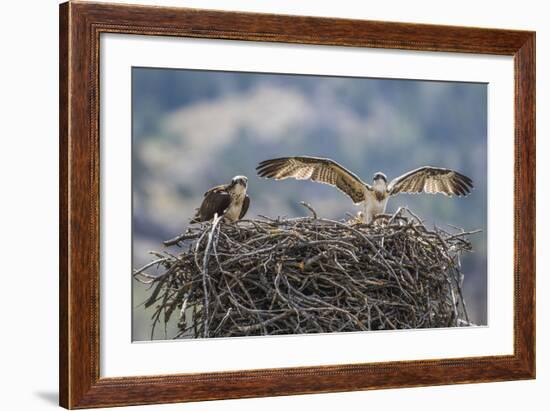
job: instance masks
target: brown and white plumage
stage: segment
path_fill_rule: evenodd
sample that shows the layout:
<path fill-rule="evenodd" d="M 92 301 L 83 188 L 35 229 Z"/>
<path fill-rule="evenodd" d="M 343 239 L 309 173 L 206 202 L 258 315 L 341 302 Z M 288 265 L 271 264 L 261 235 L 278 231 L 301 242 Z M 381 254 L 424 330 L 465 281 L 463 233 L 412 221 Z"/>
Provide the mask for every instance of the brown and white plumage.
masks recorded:
<path fill-rule="evenodd" d="M 458 196 L 464 196 L 468 194 L 473 187 L 473 181 L 468 177 L 451 169 L 440 168 L 425 166 L 411 171 L 400 176 L 394 179 L 388 184 L 387 189 L 389 195 L 394 195 L 400 193 L 426 193 L 435 194 L 440 193 L 449 196 L 455 195 Z"/>
<path fill-rule="evenodd" d="M 468 194 L 473 187 L 473 182 L 469 177 L 452 170 L 427 166 L 416 169 L 397 177 L 388 184 L 386 176 L 378 171 L 374 176 L 372 185 L 365 183 L 356 175 L 331 159 L 302 156 L 298 157 L 286 157 L 262 161 L 257 168 L 258 176 L 280 180 L 290 178 L 301 180 L 310 180 L 334 186 L 349 196 L 355 204 L 363 203 L 365 208 L 363 216 L 366 222 L 371 222 L 375 215 L 384 213 L 389 196 L 401 193 L 425 193 L 464 196 Z"/>
<path fill-rule="evenodd" d="M 243 218 L 249 208 L 250 202 L 250 197 L 246 194 L 247 184 L 247 178 L 243 176 L 237 176 L 233 178 L 231 183 L 214 187 L 210 189 L 204 194 L 204 198 L 194 217 L 190 223 L 204 222 L 213 219 L 215 215 L 223 216 L 225 221 L 230 222 L 236 221 Z"/>
<path fill-rule="evenodd" d="M 346 194 L 357 204 L 364 201 L 364 191 L 365 187 L 370 187 L 357 176 L 334 161 L 329 159 L 302 156 L 300 157 L 290 157 L 280 158 L 262 161 L 256 169 L 259 176 L 279 180 L 290 178 L 294 178 L 300 180 L 310 180 L 334 186 Z"/>

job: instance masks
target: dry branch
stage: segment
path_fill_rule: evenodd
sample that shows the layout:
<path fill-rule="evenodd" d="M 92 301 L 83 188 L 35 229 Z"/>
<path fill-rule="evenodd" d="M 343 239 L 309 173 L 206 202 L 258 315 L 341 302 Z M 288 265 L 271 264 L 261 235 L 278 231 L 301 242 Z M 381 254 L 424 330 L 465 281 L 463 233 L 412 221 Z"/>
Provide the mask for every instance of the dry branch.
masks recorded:
<path fill-rule="evenodd" d="M 145 305 L 155 307 L 152 322 L 152 337 L 156 325 L 179 313 L 178 332 L 174 338 L 185 338 L 269 335 L 462 326 L 470 324 L 462 294 L 462 277 L 459 258 L 462 252 L 472 250 L 467 237 L 474 233 L 461 231 L 450 233 L 439 228 L 429 229 L 409 210 L 401 209 L 393 215 L 380 217 L 372 224 L 337 221 L 317 217 L 313 208 L 305 204 L 314 217 L 243 220 L 236 223 L 226 224 L 217 219 L 210 223 L 190 228 L 183 234 L 164 243 L 182 247 L 180 254 L 154 253 L 155 261 L 134 272 L 134 279 L 151 285 L 152 291 Z M 148 275 L 145 270 L 154 265 L 162 267 L 163 271 L 159 276 Z"/>

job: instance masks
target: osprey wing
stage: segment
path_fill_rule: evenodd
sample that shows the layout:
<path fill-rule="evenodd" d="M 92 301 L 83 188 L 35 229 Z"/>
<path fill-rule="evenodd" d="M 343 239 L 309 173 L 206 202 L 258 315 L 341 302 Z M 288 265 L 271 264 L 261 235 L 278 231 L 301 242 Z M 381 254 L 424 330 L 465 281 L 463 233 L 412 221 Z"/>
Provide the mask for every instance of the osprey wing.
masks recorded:
<path fill-rule="evenodd" d="M 411 171 L 400 176 L 391 181 L 388 185 L 387 190 L 390 195 L 394 195 L 400 193 L 428 193 L 432 194 L 441 193 L 448 196 L 455 195 L 460 196 L 464 196 L 468 195 L 473 187 L 473 181 L 468 177 L 451 169 L 439 168 L 426 166 Z"/>
<path fill-rule="evenodd" d="M 267 160 L 260 162 L 256 169 L 259 176 L 279 180 L 290 178 L 294 178 L 300 180 L 309 180 L 331 185 L 337 188 L 346 194 L 352 199 L 354 203 L 359 203 L 365 200 L 364 193 L 365 188 L 370 190 L 372 188 L 368 184 L 364 183 L 360 178 L 331 159 L 301 156 L 299 157 L 286 157 Z"/>
<path fill-rule="evenodd" d="M 202 222 L 211 220 L 216 213 L 219 216 L 223 215 L 230 204 L 231 198 L 228 192 L 226 191 L 225 186 L 219 186 L 211 189 L 205 193 L 204 198 L 199 209 L 195 217 L 191 222 Z"/>
<path fill-rule="evenodd" d="M 247 194 L 243 200 L 243 202 L 240 215 L 239 214 L 239 219 L 242 219 L 245 215 L 250 205 L 250 198 Z"/>

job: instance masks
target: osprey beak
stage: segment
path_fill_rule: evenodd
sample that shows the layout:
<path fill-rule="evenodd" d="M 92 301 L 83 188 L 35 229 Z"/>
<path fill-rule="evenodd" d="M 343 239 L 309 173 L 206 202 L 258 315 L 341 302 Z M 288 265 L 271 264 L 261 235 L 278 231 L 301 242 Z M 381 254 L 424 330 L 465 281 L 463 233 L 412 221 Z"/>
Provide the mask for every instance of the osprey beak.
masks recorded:
<path fill-rule="evenodd" d="M 242 186 L 246 188 L 247 186 L 247 178 L 243 176 L 237 176 L 232 179 L 231 187 L 237 184 L 241 184 Z"/>

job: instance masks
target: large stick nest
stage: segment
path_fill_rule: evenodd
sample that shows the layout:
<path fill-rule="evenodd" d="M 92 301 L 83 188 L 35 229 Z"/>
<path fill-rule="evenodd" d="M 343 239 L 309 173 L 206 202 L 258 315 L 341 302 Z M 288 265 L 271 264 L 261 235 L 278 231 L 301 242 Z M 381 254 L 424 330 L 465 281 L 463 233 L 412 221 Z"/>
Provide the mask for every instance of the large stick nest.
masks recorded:
<path fill-rule="evenodd" d="M 372 225 L 352 221 L 342 222 L 317 217 L 312 208 L 313 217 L 244 220 L 228 224 L 219 219 L 192 228 L 164 245 L 180 245 L 180 253 L 154 252 L 155 260 L 134 272 L 134 279 L 151 285 L 151 293 L 144 305 L 154 308 L 151 337 L 157 324 L 169 321 L 172 316 L 178 316 L 178 332 L 174 338 L 187 338 L 316 333 L 462 326 L 470 324 L 462 294 L 462 275 L 460 271 L 460 253 L 471 250 L 467 232 L 456 229 L 451 233 L 438 228 L 429 229 L 410 211 L 401 209 L 393 215 L 377 219 Z M 160 276 L 146 273 L 155 266 L 160 270 Z"/>

